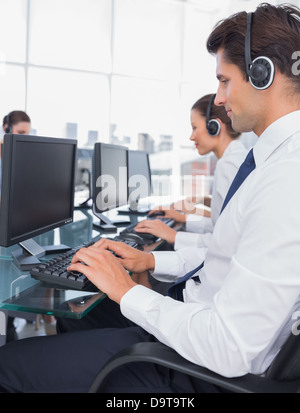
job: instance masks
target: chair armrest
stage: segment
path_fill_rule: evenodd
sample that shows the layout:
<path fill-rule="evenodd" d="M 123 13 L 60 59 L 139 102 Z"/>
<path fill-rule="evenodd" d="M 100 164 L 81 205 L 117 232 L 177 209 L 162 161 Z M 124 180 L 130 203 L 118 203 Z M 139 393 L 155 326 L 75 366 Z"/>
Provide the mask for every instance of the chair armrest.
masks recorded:
<path fill-rule="evenodd" d="M 292 393 L 300 391 L 300 381 L 285 382 L 281 382 L 250 374 L 235 378 L 227 378 L 213 372 L 203 367 L 197 365 L 185 359 L 174 350 L 164 344 L 157 342 L 142 342 L 130 346 L 113 356 L 101 370 L 95 379 L 89 391 L 90 393 L 103 392 L 108 375 L 116 368 L 128 363 L 140 361 L 149 362 L 163 366 L 211 383 L 222 388 L 232 392 L 253 393 Z"/>

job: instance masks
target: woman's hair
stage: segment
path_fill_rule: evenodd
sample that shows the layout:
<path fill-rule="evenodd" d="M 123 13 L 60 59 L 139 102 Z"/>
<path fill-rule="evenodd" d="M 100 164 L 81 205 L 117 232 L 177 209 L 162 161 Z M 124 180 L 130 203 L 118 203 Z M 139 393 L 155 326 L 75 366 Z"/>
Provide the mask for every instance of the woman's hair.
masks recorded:
<path fill-rule="evenodd" d="M 3 119 L 3 127 L 5 124 L 9 124 L 9 126 L 15 125 L 19 123 L 20 122 L 31 122 L 30 117 L 23 111 L 15 110 L 17 111 L 13 111 L 6 115 Z"/>
<path fill-rule="evenodd" d="M 300 79 L 299 75 L 294 75 L 292 67 L 295 63 L 293 54 L 300 50 L 300 9 L 295 6 L 287 4 L 283 4 L 276 6 L 265 3 L 261 3 L 253 13 L 251 29 L 251 59 L 253 60 L 259 56 L 265 56 L 272 60 L 277 70 L 291 80 L 298 93 L 300 90 Z M 224 49 L 224 58 L 228 62 L 237 66 L 244 75 L 245 80 L 249 81 L 246 70 L 245 55 L 245 42 L 247 13 L 244 11 L 233 15 L 226 19 L 219 22 L 214 28 L 207 41 L 207 50 L 212 54 L 216 54 L 219 49 Z"/>
<path fill-rule="evenodd" d="M 210 111 L 209 120 L 214 119 L 220 119 L 225 126 L 228 134 L 232 139 L 236 139 L 240 136 L 240 132 L 237 132 L 232 129 L 231 122 L 230 118 L 227 115 L 225 108 L 222 106 L 217 106 L 213 103 Z M 207 109 L 210 101 L 213 95 L 212 94 L 208 94 L 199 99 L 192 107 L 191 110 L 197 110 L 202 117 L 206 118 Z"/>

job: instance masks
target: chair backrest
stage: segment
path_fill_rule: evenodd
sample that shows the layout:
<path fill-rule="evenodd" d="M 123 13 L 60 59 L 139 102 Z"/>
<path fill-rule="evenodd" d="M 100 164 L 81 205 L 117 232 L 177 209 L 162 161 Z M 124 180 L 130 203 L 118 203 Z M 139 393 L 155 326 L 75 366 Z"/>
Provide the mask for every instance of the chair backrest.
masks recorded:
<path fill-rule="evenodd" d="M 279 352 L 271 364 L 266 374 L 269 379 L 284 381 L 288 381 L 300 379 L 300 334 L 296 335 L 292 333 L 291 334 L 284 344 Z"/>

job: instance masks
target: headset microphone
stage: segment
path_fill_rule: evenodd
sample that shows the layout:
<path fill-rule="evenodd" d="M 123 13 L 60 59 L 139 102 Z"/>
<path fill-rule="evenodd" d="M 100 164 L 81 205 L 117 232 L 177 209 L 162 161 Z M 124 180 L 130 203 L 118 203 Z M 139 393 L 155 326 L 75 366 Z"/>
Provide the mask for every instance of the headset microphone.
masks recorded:
<path fill-rule="evenodd" d="M 220 132 L 221 127 L 220 123 L 217 119 L 213 119 L 209 120 L 210 115 L 213 102 L 215 100 L 216 94 L 213 94 L 210 99 L 207 109 L 206 114 L 206 128 L 209 135 L 213 136 L 213 137 L 218 135 Z"/>
<path fill-rule="evenodd" d="M 271 86 L 273 82 L 275 73 L 275 68 L 273 63 L 268 57 L 264 56 L 260 56 L 256 58 L 252 61 L 251 56 L 251 44 L 250 46 L 251 38 L 251 32 L 252 12 L 247 13 L 247 26 L 245 40 L 245 58 L 247 75 L 249 76 L 249 80 L 252 86 L 258 90 L 262 90 L 266 89 Z"/>
<path fill-rule="evenodd" d="M 6 117 L 6 123 L 7 125 L 5 129 L 5 133 L 12 133 L 12 125 L 10 123 L 10 113 L 8 113 L 8 115 Z"/>

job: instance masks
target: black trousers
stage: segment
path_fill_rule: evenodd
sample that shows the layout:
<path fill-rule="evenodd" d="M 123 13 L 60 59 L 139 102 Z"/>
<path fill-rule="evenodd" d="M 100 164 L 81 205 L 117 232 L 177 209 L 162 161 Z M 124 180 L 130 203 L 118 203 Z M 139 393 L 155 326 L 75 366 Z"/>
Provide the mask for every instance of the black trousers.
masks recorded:
<path fill-rule="evenodd" d="M 53 336 L 35 337 L 12 342 L 0 348 L 0 392 L 25 392 L 78 393 L 87 392 L 100 369 L 113 354 L 130 345 L 138 342 L 155 341 L 154 337 L 124 317 L 121 313 L 117 304 L 106 298 L 92 310 L 82 320 L 64 319 L 59 319 L 57 323 L 58 334 Z M 132 363 L 117 369 L 111 374 L 105 392 L 110 393 L 206 393 L 219 392 L 214 386 L 162 367 L 156 366 L 149 363 Z"/>

